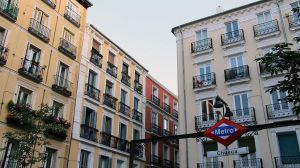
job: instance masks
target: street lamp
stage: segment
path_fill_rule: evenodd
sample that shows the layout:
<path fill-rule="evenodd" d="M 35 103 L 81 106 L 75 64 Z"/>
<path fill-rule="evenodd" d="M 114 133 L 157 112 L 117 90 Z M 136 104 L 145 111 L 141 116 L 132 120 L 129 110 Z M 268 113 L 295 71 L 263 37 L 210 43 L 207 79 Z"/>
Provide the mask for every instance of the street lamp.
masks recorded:
<path fill-rule="evenodd" d="M 228 105 L 223 99 L 218 96 L 215 98 L 215 102 L 213 106 L 215 108 L 223 108 L 223 116 L 226 117 L 232 117 L 233 115 L 233 114 L 230 109 Z M 224 115 L 224 108 L 225 106 L 226 111 Z M 217 113 L 221 113 L 219 112 L 217 111 Z"/>

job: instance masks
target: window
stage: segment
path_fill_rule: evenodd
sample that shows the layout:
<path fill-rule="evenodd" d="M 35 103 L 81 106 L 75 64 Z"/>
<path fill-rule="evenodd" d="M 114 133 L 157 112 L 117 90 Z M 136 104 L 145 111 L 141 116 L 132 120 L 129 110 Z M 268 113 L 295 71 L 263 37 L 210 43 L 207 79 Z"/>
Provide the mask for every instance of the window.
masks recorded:
<path fill-rule="evenodd" d="M 152 95 L 157 97 L 158 95 L 158 89 L 154 87 L 152 89 Z"/>
<path fill-rule="evenodd" d="M 158 154 L 157 147 L 158 147 L 157 142 L 152 142 L 152 153 L 153 155 L 157 155 Z"/>
<path fill-rule="evenodd" d="M 94 39 L 93 38 L 93 43 L 92 48 L 99 52 L 100 53 L 101 48 L 101 44 Z"/>
<path fill-rule="evenodd" d="M 39 65 L 41 50 L 34 46 L 30 44 L 29 44 L 27 48 L 25 59 L 23 64 L 23 68 L 28 72 L 32 74 L 38 74 L 39 70 Z"/>
<path fill-rule="evenodd" d="M 165 145 L 164 144 L 163 153 L 163 157 L 165 160 L 169 160 L 169 147 Z"/>
<path fill-rule="evenodd" d="M 204 63 L 206 64 L 201 64 L 199 65 L 200 71 L 200 80 L 202 81 L 206 81 L 206 80 L 210 81 L 212 77 L 211 77 L 210 73 L 211 75 L 211 67 L 210 63 Z"/>
<path fill-rule="evenodd" d="M 114 65 L 115 61 L 115 56 L 111 51 L 110 53 L 109 51 L 108 62 Z"/>
<path fill-rule="evenodd" d="M 63 104 L 56 101 L 53 101 L 52 111 L 52 115 L 56 117 L 61 117 L 62 118 L 63 117 L 63 113 L 64 105 Z"/>
<path fill-rule="evenodd" d="M 157 113 L 152 111 L 152 123 L 157 124 L 158 122 L 158 115 L 157 117 L 158 114 Z"/>
<path fill-rule="evenodd" d="M 1 166 L 5 166 L 6 164 L 7 168 L 12 168 L 17 167 L 17 165 L 15 161 L 16 160 L 14 160 L 9 156 L 12 155 L 14 153 L 19 151 L 18 148 L 19 148 L 19 144 L 18 143 L 14 143 L 8 142 L 7 146 L 6 147 L 3 160 L 4 160 L 4 165 Z"/>
<path fill-rule="evenodd" d="M 81 123 L 89 127 L 96 128 L 97 114 L 95 111 L 87 107 L 84 107 L 83 119 L 83 123 Z"/>
<path fill-rule="evenodd" d="M 174 125 L 174 134 L 177 135 L 178 135 L 178 127 L 175 123 Z"/>
<path fill-rule="evenodd" d="M 119 125 L 119 137 L 122 139 L 127 139 L 127 126 L 125 124 L 121 123 Z"/>
<path fill-rule="evenodd" d="M 208 38 L 208 34 L 207 29 L 203 29 L 201 30 L 196 32 L 196 41 L 198 41 L 203 40 Z"/>
<path fill-rule="evenodd" d="M 45 154 L 46 152 L 46 158 L 43 168 L 55 168 L 56 159 L 56 155 L 57 151 L 55 150 L 50 148 L 46 148 Z"/>
<path fill-rule="evenodd" d="M 133 140 L 141 139 L 140 138 L 140 131 L 139 131 L 135 129 L 133 131 Z"/>
<path fill-rule="evenodd" d="M 70 1 L 68 1 L 68 5 L 69 9 L 75 12 L 76 13 L 78 13 L 78 8 L 75 4 Z"/>
<path fill-rule="evenodd" d="M 230 68 L 234 68 L 239 67 L 244 65 L 243 60 L 243 56 L 242 55 L 238 56 L 230 57 Z"/>
<path fill-rule="evenodd" d="M 0 44 L 3 48 L 5 42 L 6 36 L 6 32 L 7 32 L 4 28 L 0 27 Z"/>
<path fill-rule="evenodd" d="M 109 82 L 111 81 L 106 81 L 106 85 L 105 92 L 107 94 L 112 95 L 113 83 Z"/>
<path fill-rule="evenodd" d="M 218 146 L 217 142 L 210 141 L 212 142 L 207 142 L 203 143 L 203 150 L 206 163 L 207 162 L 216 162 L 218 161 L 218 157 L 207 157 L 207 152 L 210 151 L 216 151 L 218 150 Z"/>
<path fill-rule="evenodd" d="M 276 110 L 289 109 L 289 105 L 288 104 L 285 100 L 285 98 L 287 95 L 288 94 L 284 92 L 280 92 L 279 90 L 275 91 L 271 94 L 271 101 L 273 105 L 274 110 Z"/>
<path fill-rule="evenodd" d="M 267 11 L 257 14 L 258 22 L 258 24 L 261 24 L 272 20 L 271 14 L 270 11 Z"/>
<path fill-rule="evenodd" d="M 88 164 L 89 156 L 90 152 L 83 150 L 81 150 L 80 157 L 79 168 L 88 168 L 89 167 Z"/>
<path fill-rule="evenodd" d="M 238 139 L 238 147 L 240 148 L 244 147 L 248 147 L 249 151 L 249 154 L 246 154 L 240 155 L 241 159 L 245 159 L 246 160 L 250 159 L 254 159 L 256 158 L 256 154 L 255 141 L 253 135 L 252 137 L 244 138 L 242 138 Z M 253 165 L 257 163 L 253 163 L 245 161 L 246 162 L 242 162 L 242 165 L 245 167 L 249 167 L 254 166 L 256 165 Z M 249 164 L 254 164 L 250 166 L 249 165 Z"/>
<path fill-rule="evenodd" d="M 140 100 L 138 98 L 134 97 L 134 110 L 137 110 L 138 112 L 139 108 L 139 102 Z"/>
<path fill-rule="evenodd" d="M 72 43 L 74 38 L 74 34 L 70 31 L 68 29 L 64 29 L 63 34 L 63 38 L 70 43 Z"/>
<path fill-rule="evenodd" d="M 117 160 L 117 168 L 123 168 L 124 161 L 120 160 Z"/>
<path fill-rule="evenodd" d="M 109 157 L 105 156 L 100 156 L 99 167 L 97 168 L 111 168 L 112 167 L 111 163 L 111 159 Z"/>
<path fill-rule="evenodd" d="M 278 139 L 280 154 L 280 156 L 283 156 L 283 160 L 281 161 L 286 163 L 290 160 L 287 160 L 292 158 L 285 158 L 284 156 L 300 156 L 299 146 L 298 144 L 298 140 L 295 132 L 291 132 L 287 133 L 279 134 L 277 135 Z"/>
<path fill-rule="evenodd" d="M 205 121 L 215 120 L 214 110 L 213 105 L 213 100 L 205 100 L 207 101 L 202 101 L 201 105 L 202 113 L 202 120 Z"/>
<path fill-rule="evenodd" d="M 127 92 L 125 90 L 121 89 L 121 103 L 126 104 L 127 96 Z"/>
<path fill-rule="evenodd" d="M 135 81 L 139 83 L 140 81 L 140 75 L 136 70 L 135 72 Z"/>
<path fill-rule="evenodd" d="M 47 26 L 48 24 L 49 16 L 42 11 L 43 10 L 37 9 L 35 11 L 34 17 L 35 21 L 36 21 L 42 25 Z"/>
<path fill-rule="evenodd" d="M 242 94 L 234 95 L 234 105 L 236 112 L 236 116 L 245 116 L 249 115 L 249 108 L 248 97 L 247 93 Z"/>
<path fill-rule="evenodd" d="M 177 102 L 174 102 L 173 109 L 178 110 L 178 106 Z"/>
<path fill-rule="evenodd" d="M 26 104 L 31 105 L 32 91 L 29 90 L 23 87 L 20 87 L 17 100 L 17 104 L 21 104 L 25 105 Z"/>
<path fill-rule="evenodd" d="M 96 85 L 96 81 L 97 75 L 94 71 L 90 70 L 89 69 L 88 83 L 89 86 L 91 86 L 95 87 Z"/>
<path fill-rule="evenodd" d="M 128 75 L 129 67 L 126 63 L 123 62 L 122 73 Z"/>
<path fill-rule="evenodd" d="M 61 63 L 59 64 L 58 73 L 58 86 L 62 86 L 63 87 L 67 85 L 68 76 L 69 68 L 68 66 L 63 63 Z"/>
<path fill-rule="evenodd" d="M 165 130 L 169 130 L 169 123 L 167 119 L 165 117 L 164 119 L 163 126 Z"/>
<path fill-rule="evenodd" d="M 169 105 L 169 97 L 166 95 L 164 95 L 164 103 L 168 105 Z"/>
<path fill-rule="evenodd" d="M 112 125 L 112 119 L 110 117 L 104 116 L 103 123 L 103 132 L 110 134 L 111 134 L 111 133 L 112 127 L 111 129 Z"/>
<path fill-rule="evenodd" d="M 232 37 L 235 37 L 239 35 L 235 33 L 233 33 L 233 32 L 238 30 L 239 28 L 238 27 L 238 23 L 236 19 L 235 21 L 233 21 L 225 23 L 226 28 L 226 32 L 230 34 L 227 34 Z"/>
<path fill-rule="evenodd" d="M 174 155 L 174 157 L 175 161 L 174 159 L 175 163 L 179 163 L 179 153 L 176 149 Z"/>

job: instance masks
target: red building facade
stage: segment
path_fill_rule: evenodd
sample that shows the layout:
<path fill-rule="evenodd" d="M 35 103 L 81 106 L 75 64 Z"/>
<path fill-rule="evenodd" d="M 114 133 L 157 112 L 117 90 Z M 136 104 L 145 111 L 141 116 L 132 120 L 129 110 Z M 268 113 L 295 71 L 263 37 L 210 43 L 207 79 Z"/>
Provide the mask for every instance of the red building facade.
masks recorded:
<path fill-rule="evenodd" d="M 147 76 L 146 81 L 146 100 L 147 98 L 146 107 L 145 125 L 146 129 L 145 138 L 153 138 L 157 137 L 173 135 L 177 134 L 178 130 L 178 104 L 177 97 L 151 76 Z M 146 143 L 146 149 L 145 153 L 146 157 L 146 168 L 154 167 L 175 168 L 180 167 L 179 162 L 179 146 L 178 141 L 162 141 L 158 142 Z"/>

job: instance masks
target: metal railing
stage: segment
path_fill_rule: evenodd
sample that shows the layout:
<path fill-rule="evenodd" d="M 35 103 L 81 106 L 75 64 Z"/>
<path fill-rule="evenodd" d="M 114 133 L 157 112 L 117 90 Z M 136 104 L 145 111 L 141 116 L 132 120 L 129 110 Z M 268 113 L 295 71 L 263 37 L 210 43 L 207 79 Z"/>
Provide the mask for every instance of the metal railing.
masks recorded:
<path fill-rule="evenodd" d="M 163 136 L 169 136 L 173 134 L 169 131 L 165 129 L 163 129 Z"/>
<path fill-rule="evenodd" d="M 163 107 L 164 111 L 168 112 L 169 114 L 170 112 L 170 106 L 168 104 L 164 103 L 163 102 Z"/>
<path fill-rule="evenodd" d="M 0 66 L 2 66 L 6 64 L 8 55 L 8 48 L 4 47 L 5 46 L 0 45 Z"/>
<path fill-rule="evenodd" d="M 5 160 L 0 160 L 0 167 L 3 168 L 26 168 L 24 165 L 16 160 L 11 159 L 7 158 L 7 160 L 3 161 Z"/>
<path fill-rule="evenodd" d="M 133 109 L 132 118 L 133 119 L 141 123 L 143 123 L 143 114 L 137 110 L 135 109 Z"/>
<path fill-rule="evenodd" d="M 173 117 L 174 115 L 177 119 L 178 117 L 178 111 L 175 109 L 173 109 Z"/>
<path fill-rule="evenodd" d="M 102 144 L 110 147 L 113 148 L 126 152 L 129 152 L 129 144 L 127 140 L 116 137 L 108 133 L 104 132 L 100 132 L 100 142 L 98 142 Z"/>
<path fill-rule="evenodd" d="M 134 90 L 140 94 L 143 94 L 143 86 L 144 85 L 140 84 L 140 82 L 135 80 L 134 83 Z"/>
<path fill-rule="evenodd" d="M 109 94 L 105 93 L 103 95 L 103 104 L 107 106 L 116 110 L 116 106 L 117 98 L 116 98 Z"/>
<path fill-rule="evenodd" d="M 39 62 L 36 62 L 25 58 L 22 62 L 21 67 L 18 71 L 21 75 L 23 75 L 28 78 L 37 82 L 42 82 L 43 78 L 43 72 L 44 68 L 39 65 Z"/>
<path fill-rule="evenodd" d="M 215 73 L 213 71 L 212 73 L 196 76 L 193 77 L 193 87 L 194 89 L 201 88 L 209 86 L 215 85 L 216 83 Z"/>
<path fill-rule="evenodd" d="M 291 104 L 287 102 L 279 102 L 281 103 L 273 104 L 266 105 L 266 108 L 268 116 L 269 119 L 273 119 L 277 118 L 288 117 L 295 115 L 294 111 L 291 109 L 293 108 Z"/>
<path fill-rule="evenodd" d="M 84 124 L 81 124 L 80 138 L 81 137 L 87 139 L 91 141 L 97 142 L 97 134 L 98 130 L 97 129 Z"/>
<path fill-rule="evenodd" d="M 151 128 L 152 132 L 153 133 L 157 135 L 161 135 L 161 130 L 160 126 L 156 125 L 158 124 L 152 123 L 152 130 Z"/>
<path fill-rule="evenodd" d="M 199 115 L 201 116 L 195 116 L 195 130 L 198 132 L 202 130 L 203 129 L 209 128 L 210 127 L 218 121 L 218 116 L 215 114 L 212 115 L 212 117 L 211 115 L 209 119 L 207 116 Z"/>
<path fill-rule="evenodd" d="M 235 122 L 238 123 L 252 122 L 256 122 L 255 112 L 255 108 L 251 107 L 252 108 L 246 108 L 242 109 L 232 110 L 233 114 L 233 117 L 230 117 L 230 120 Z"/>
<path fill-rule="evenodd" d="M 224 70 L 225 78 L 226 83 L 228 81 L 237 80 L 241 79 L 248 78 L 250 77 L 249 70 L 249 69 L 248 65 L 243 65 L 245 66 L 241 66 L 237 67 Z"/>
<path fill-rule="evenodd" d="M 152 161 L 151 159 L 152 164 L 153 164 L 157 166 L 162 166 L 163 162 L 162 164 L 162 158 L 156 155 L 152 154 Z"/>
<path fill-rule="evenodd" d="M 46 42 L 49 42 L 50 38 L 51 30 L 49 28 L 42 24 L 38 21 L 33 18 L 31 18 L 30 21 L 30 23 L 28 31 L 42 40 Z"/>
<path fill-rule="evenodd" d="M 94 86 L 88 83 L 86 83 L 85 88 L 86 86 L 85 90 L 85 94 L 91 98 L 95 100 L 100 101 L 100 96 L 99 98 L 100 92 L 101 91 Z"/>
<path fill-rule="evenodd" d="M 17 6 L 19 5 L 14 3 L 13 2 L 12 4 L 10 0 L 0 0 L 0 13 L 9 19 L 15 22 L 17 20 L 18 12 L 19 10 Z"/>
<path fill-rule="evenodd" d="M 235 160 L 233 161 L 234 165 L 234 168 L 262 168 L 263 166 L 262 159 L 260 158 L 256 158 L 252 159 L 245 159 Z"/>
<path fill-rule="evenodd" d="M 67 79 L 59 75 L 55 75 L 54 78 L 55 82 L 52 86 L 52 88 L 60 93 L 65 94 L 63 95 L 70 96 L 71 94 L 71 87 L 72 83 Z"/>
<path fill-rule="evenodd" d="M 300 16 L 299 18 L 298 14 L 292 14 L 294 15 L 289 15 L 288 17 L 289 27 L 292 28 L 300 26 Z"/>
<path fill-rule="evenodd" d="M 68 56 L 69 56 L 73 59 L 77 58 L 76 57 L 76 53 L 77 47 L 76 47 L 70 42 L 63 38 L 60 38 L 60 41 L 59 50 L 64 53 Z"/>
<path fill-rule="evenodd" d="M 217 162 L 211 162 L 201 163 L 197 163 L 197 168 L 223 168 L 223 162 L 219 161 L 215 161 Z"/>
<path fill-rule="evenodd" d="M 56 0 L 41 0 L 44 2 L 52 8 L 55 9 L 56 5 Z"/>
<path fill-rule="evenodd" d="M 244 40 L 244 33 L 242 29 L 238 29 L 240 30 L 237 30 L 223 34 L 221 36 L 221 41 L 222 45 L 227 45 L 242 41 Z"/>
<path fill-rule="evenodd" d="M 112 76 L 116 78 L 117 78 L 117 67 L 113 64 L 109 62 L 107 62 L 107 68 L 106 72 Z"/>
<path fill-rule="evenodd" d="M 174 168 L 174 162 L 170 161 L 172 160 L 164 159 L 163 162 L 163 167 L 166 168 Z"/>
<path fill-rule="evenodd" d="M 273 158 L 275 159 L 275 164 L 276 168 L 299 168 L 300 166 L 300 156 L 280 156 L 282 157 L 277 157 Z"/>
<path fill-rule="evenodd" d="M 266 22 L 253 26 L 254 34 L 255 37 L 259 37 L 260 36 L 269 34 L 279 31 L 278 21 L 277 20 L 274 20 Z"/>
<path fill-rule="evenodd" d="M 208 38 L 206 39 L 205 39 L 197 41 L 191 43 L 191 52 L 194 53 L 195 53 L 207 50 L 213 48 L 212 42 L 212 38 Z"/>
<path fill-rule="evenodd" d="M 102 64 L 101 61 L 103 56 L 99 53 L 100 52 L 95 49 L 93 47 L 91 51 L 91 55 L 90 59 L 91 63 L 92 63 L 97 66 L 97 67 L 102 68 Z"/>
<path fill-rule="evenodd" d="M 154 95 L 152 95 L 152 101 L 155 105 L 160 106 L 160 99 Z"/>
<path fill-rule="evenodd" d="M 65 13 L 64 15 L 67 20 L 68 20 L 75 25 L 75 26 L 80 27 L 80 23 L 81 17 L 78 13 L 75 12 L 77 11 L 72 10 L 72 8 L 68 6 L 66 6 Z"/>
<path fill-rule="evenodd" d="M 131 77 L 129 76 L 127 72 L 122 72 L 122 75 L 121 82 L 130 87 L 131 83 L 130 82 Z"/>
<path fill-rule="evenodd" d="M 127 116 L 130 116 L 130 106 L 129 106 L 122 102 L 119 102 L 119 112 Z"/>

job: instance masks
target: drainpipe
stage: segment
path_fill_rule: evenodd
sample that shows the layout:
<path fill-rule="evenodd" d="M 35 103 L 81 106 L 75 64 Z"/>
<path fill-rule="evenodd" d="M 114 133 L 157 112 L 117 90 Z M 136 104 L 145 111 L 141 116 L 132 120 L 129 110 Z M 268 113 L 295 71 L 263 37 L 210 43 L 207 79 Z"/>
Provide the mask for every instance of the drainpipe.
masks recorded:
<path fill-rule="evenodd" d="M 284 21 L 281 10 L 279 2 L 280 2 L 280 0 L 276 0 L 276 3 L 278 11 L 280 18 L 280 23 L 282 30 L 284 38 L 285 43 L 287 43 L 288 42 L 287 37 L 286 31 L 285 28 Z"/>
<path fill-rule="evenodd" d="M 186 81 L 185 78 L 185 71 L 184 54 L 184 50 L 183 35 L 182 31 L 181 26 L 179 26 L 179 30 L 181 35 L 181 47 L 182 61 L 182 65 L 183 81 L 182 79 L 183 83 L 183 108 L 184 106 L 183 111 L 184 115 L 185 129 L 185 134 L 187 134 L 187 122 L 186 105 L 186 96 L 185 81 Z M 188 168 L 191 166 L 189 166 L 188 143 L 188 139 L 185 139 L 186 157 L 186 167 Z"/>

